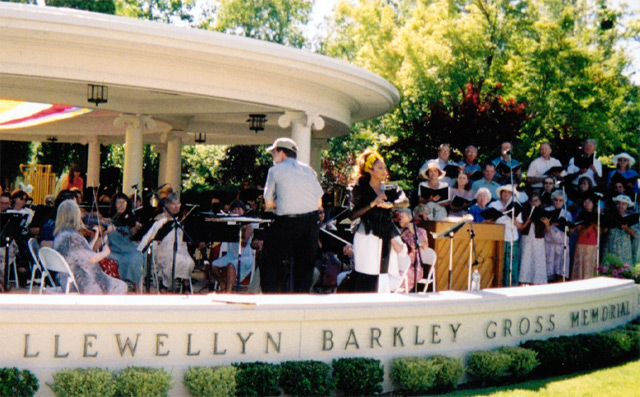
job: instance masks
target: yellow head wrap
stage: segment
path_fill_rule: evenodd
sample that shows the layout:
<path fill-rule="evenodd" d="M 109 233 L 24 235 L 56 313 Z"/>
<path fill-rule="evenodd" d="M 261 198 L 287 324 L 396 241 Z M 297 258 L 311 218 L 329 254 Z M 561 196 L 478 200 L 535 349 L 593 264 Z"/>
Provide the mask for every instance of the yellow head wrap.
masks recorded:
<path fill-rule="evenodd" d="M 384 162 L 384 160 L 382 156 L 378 153 L 374 151 L 368 156 L 367 157 L 366 162 L 365 160 L 364 172 L 369 172 L 372 170 L 374 163 L 378 160 Z"/>

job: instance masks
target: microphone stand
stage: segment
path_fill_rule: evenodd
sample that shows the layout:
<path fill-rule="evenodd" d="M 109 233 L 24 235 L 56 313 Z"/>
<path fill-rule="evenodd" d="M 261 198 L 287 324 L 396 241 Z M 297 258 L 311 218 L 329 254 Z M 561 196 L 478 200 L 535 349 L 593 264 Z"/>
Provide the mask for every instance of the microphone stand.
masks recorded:
<path fill-rule="evenodd" d="M 565 224 L 563 229 L 564 233 L 563 246 L 563 267 L 562 282 L 566 282 L 567 258 L 567 249 L 568 221 L 568 214 L 566 208 L 567 199 L 564 184 L 562 188 L 564 197 L 563 205 L 563 209 L 565 217 Z"/>
<path fill-rule="evenodd" d="M 415 222 L 415 215 L 413 210 L 410 205 L 409 209 L 410 209 L 411 213 L 411 219 L 412 217 L 411 223 L 413 227 L 414 235 L 414 241 L 416 248 L 417 255 L 416 256 L 417 261 L 414 260 L 414 293 L 418 293 L 418 266 L 422 266 L 422 260 L 419 240 L 418 235 L 417 226 Z M 408 292 L 408 287 L 407 290 Z"/>
<path fill-rule="evenodd" d="M 601 198 L 602 197 L 598 196 L 597 207 L 596 205 L 597 219 L 597 240 L 596 261 L 596 274 L 599 275 L 600 255 L 600 230 L 601 216 L 600 215 Z"/>
<path fill-rule="evenodd" d="M 512 160 L 511 151 L 506 152 L 509 158 L 510 180 L 512 191 L 512 195 L 511 202 L 514 203 L 514 207 L 511 216 L 511 227 L 515 226 L 515 203 L 516 199 L 514 182 L 513 173 L 513 164 Z M 510 239 L 510 250 L 509 265 L 508 286 L 510 287 L 512 286 L 513 272 L 513 248 L 514 246 L 513 237 L 511 234 Z"/>
<path fill-rule="evenodd" d="M 171 218 L 174 223 L 173 225 L 174 233 L 173 251 L 172 260 L 171 283 L 170 289 L 173 293 L 173 286 L 175 278 L 175 273 L 176 259 L 178 247 L 178 228 L 180 228 L 189 241 L 193 241 L 178 220 L 176 216 L 171 213 L 164 202 L 159 196 L 157 190 L 153 192 L 153 196 L 158 200 L 162 207 L 164 212 L 170 215 Z"/>
<path fill-rule="evenodd" d="M 473 223 L 470 221 L 468 231 L 470 236 L 469 247 L 469 253 L 468 276 L 468 291 L 471 291 L 471 285 L 472 267 L 478 265 L 476 248 L 475 241 L 475 232 L 473 228 Z M 475 258 L 475 260 L 472 259 Z"/>

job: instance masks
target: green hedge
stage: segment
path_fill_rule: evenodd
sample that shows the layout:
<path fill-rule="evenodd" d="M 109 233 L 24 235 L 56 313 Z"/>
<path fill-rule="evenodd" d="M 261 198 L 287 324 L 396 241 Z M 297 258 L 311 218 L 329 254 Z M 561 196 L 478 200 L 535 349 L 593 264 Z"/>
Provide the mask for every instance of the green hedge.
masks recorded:
<path fill-rule="evenodd" d="M 384 376 L 384 370 L 379 360 L 371 358 L 344 358 L 332 361 L 333 373 L 333 377 L 336 383 L 336 388 L 341 391 L 344 395 L 351 396 L 360 396 L 379 395 L 383 390 L 382 384 Z"/>
<path fill-rule="evenodd" d="M 511 359 L 510 355 L 499 351 L 476 351 L 469 354 L 467 365 L 467 373 L 471 379 L 481 382 L 483 384 L 495 384 L 501 377 L 505 376 L 511 365 Z"/>
<path fill-rule="evenodd" d="M 234 363 L 233 366 L 237 368 L 236 377 L 237 390 L 236 394 L 240 396 L 278 396 L 281 394 L 280 387 L 280 376 L 281 368 L 279 364 L 273 364 L 261 362 L 253 362 L 249 363 Z"/>
<path fill-rule="evenodd" d="M 115 379 L 117 395 L 124 397 L 163 397 L 167 395 L 172 386 L 172 377 L 164 368 L 134 367 L 128 367 L 118 373 Z"/>
<path fill-rule="evenodd" d="M 521 378 L 530 374 L 540 363 L 537 358 L 537 353 L 533 350 L 517 347 L 510 346 L 508 347 L 503 347 L 497 350 L 500 352 L 508 355 L 510 359 L 509 371 L 511 375 L 517 378 Z"/>
<path fill-rule="evenodd" d="M 594 334 L 584 334 L 571 337 L 564 336 L 542 340 L 527 341 L 521 344 L 522 347 L 533 350 L 537 353 L 540 364 L 534 372 L 538 376 L 554 376 L 592 369 L 596 369 L 634 359 L 640 358 L 640 332 L 632 323 L 623 327 Z"/>
<path fill-rule="evenodd" d="M 330 395 L 333 391 L 335 387 L 331 374 L 331 368 L 328 364 L 318 361 L 309 360 L 305 361 L 286 361 L 281 364 L 280 385 L 283 391 L 289 396 L 323 396 Z"/>
<path fill-rule="evenodd" d="M 115 378 L 113 372 L 106 369 L 98 368 L 76 368 L 78 369 L 61 370 L 53 374 L 53 382 L 50 386 L 54 393 L 59 397 L 92 397 L 96 396 L 109 397 L 116 395 L 116 387 Z"/>
<path fill-rule="evenodd" d="M 39 388 L 38 380 L 33 373 L 28 370 L 19 370 L 16 368 L 0 368 L 0 396 L 33 396 Z"/>
<path fill-rule="evenodd" d="M 437 368 L 435 381 L 433 387 L 433 392 L 446 393 L 456 388 L 464 372 L 464 366 L 462 360 L 458 358 L 453 358 L 442 356 L 434 356 L 429 359 Z"/>
<path fill-rule="evenodd" d="M 237 368 L 233 366 L 217 366 L 213 367 L 190 367 L 184 376 L 183 383 L 185 387 L 192 396 L 232 396 L 236 394 L 236 378 Z"/>

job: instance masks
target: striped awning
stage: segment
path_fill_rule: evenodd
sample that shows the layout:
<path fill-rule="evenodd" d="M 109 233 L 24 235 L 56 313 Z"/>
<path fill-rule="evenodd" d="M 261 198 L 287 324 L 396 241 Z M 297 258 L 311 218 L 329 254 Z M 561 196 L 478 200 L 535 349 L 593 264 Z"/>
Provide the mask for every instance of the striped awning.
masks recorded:
<path fill-rule="evenodd" d="M 24 128 L 74 117 L 91 112 L 91 109 L 84 108 L 60 104 L 46 104 L 6 100 L 0 100 L 0 130 Z"/>

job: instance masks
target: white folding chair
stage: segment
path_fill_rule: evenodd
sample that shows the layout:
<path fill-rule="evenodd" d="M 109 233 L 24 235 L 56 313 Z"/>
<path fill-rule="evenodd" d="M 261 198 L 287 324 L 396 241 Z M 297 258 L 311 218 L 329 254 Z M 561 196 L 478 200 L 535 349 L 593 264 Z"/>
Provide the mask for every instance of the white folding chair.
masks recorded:
<path fill-rule="evenodd" d="M 39 258 L 42 265 L 47 271 L 53 271 L 67 275 L 67 281 L 64 287 L 64 293 L 67 294 L 70 292 L 70 286 L 73 284 L 77 292 L 79 289 L 74 276 L 69 265 L 65 259 L 60 253 L 49 247 L 42 247 L 39 251 Z"/>
<path fill-rule="evenodd" d="M 51 286 L 55 286 L 55 283 L 51 275 L 47 270 L 43 268 L 38 257 L 38 254 L 40 247 L 36 239 L 32 237 L 28 241 L 28 245 L 29 251 L 31 255 L 33 263 L 30 282 L 29 283 L 29 293 L 32 293 L 33 283 L 38 282 L 40 286 L 39 289 L 39 293 L 41 294 L 43 290 L 45 283 L 45 278 L 48 278 L 51 284 Z M 36 277 L 36 272 L 40 272 L 40 277 Z"/>
<path fill-rule="evenodd" d="M 435 280 L 437 255 L 435 251 L 431 248 L 425 248 L 420 251 L 421 258 L 424 265 L 430 265 L 430 269 L 426 278 L 418 280 L 418 283 L 424 284 L 424 289 L 423 287 L 422 293 L 426 293 L 429 284 L 432 284 L 433 288 L 433 292 L 436 292 L 436 284 Z"/>
<path fill-rule="evenodd" d="M 401 280 L 397 288 L 392 292 L 397 293 L 408 293 L 411 291 L 407 288 L 408 286 L 408 278 L 409 272 L 411 268 L 411 261 L 409 256 L 406 253 L 404 256 L 398 255 L 398 269 Z"/>

